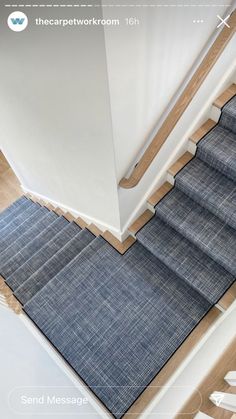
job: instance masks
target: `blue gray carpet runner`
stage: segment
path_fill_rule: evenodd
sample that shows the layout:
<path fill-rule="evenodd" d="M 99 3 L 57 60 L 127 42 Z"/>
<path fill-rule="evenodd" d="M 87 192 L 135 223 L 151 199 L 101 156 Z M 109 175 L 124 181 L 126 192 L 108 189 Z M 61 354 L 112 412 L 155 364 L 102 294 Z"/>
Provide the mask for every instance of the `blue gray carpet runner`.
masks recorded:
<path fill-rule="evenodd" d="M 137 234 L 137 242 L 122 256 L 101 237 L 96 237 L 90 232 L 24 197 L 18 200 L 0 215 L 0 273 L 23 306 L 26 313 L 113 415 L 117 419 L 121 418 L 205 315 L 234 282 L 236 273 L 236 96 L 224 107 L 219 123 L 198 144 L 196 156 L 176 175 L 175 187 L 157 204 L 155 215 Z"/>

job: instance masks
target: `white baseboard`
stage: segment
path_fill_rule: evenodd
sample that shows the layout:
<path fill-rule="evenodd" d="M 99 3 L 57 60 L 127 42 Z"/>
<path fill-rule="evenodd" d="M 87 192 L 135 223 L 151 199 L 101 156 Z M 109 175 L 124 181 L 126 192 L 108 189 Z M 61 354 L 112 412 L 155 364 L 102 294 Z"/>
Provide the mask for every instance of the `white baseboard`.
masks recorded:
<path fill-rule="evenodd" d="M 91 224 L 92 223 L 94 224 L 103 232 L 107 230 L 111 232 L 114 236 L 120 240 L 123 240 L 125 237 L 124 233 L 123 236 L 120 231 L 112 226 L 102 222 L 102 221 L 92 217 L 88 216 L 88 215 L 78 211 L 52 199 L 29 189 L 22 184 L 21 183 L 21 187 L 24 192 L 32 195 L 39 199 L 43 200 L 46 203 L 52 204 L 54 207 L 58 207 L 64 211 L 65 213 L 67 212 L 71 213 L 74 217 L 79 217 L 83 219 L 87 224 Z"/>

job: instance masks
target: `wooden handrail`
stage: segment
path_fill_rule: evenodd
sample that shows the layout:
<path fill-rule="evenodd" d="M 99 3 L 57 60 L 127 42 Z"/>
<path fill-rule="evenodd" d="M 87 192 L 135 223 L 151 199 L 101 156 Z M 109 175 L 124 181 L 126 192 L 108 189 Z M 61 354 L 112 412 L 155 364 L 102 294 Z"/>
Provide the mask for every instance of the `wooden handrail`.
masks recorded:
<path fill-rule="evenodd" d="M 137 185 L 163 145 L 197 92 L 208 74 L 216 62 L 235 33 L 236 29 L 236 10 L 234 10 L 227 22 L 230 28 L 225 25 L 202 61 L 181 95 L 167 117 L 157 133 L 151 143 L 147 148 L 139 161 L 128 178 L 122 178 L 119 184 L 122 188 L 132 188 Z"/>

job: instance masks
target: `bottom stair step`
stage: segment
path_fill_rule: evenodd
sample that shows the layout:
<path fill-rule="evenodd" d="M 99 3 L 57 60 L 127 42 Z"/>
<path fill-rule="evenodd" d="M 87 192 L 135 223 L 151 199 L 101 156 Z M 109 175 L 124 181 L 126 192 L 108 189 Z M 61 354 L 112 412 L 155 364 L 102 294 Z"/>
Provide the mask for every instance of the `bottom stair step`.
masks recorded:
<path fill-rule="evenodd" d="M 50 259 L 36 272 L 32 275 L 19 287 L 13 292 L 22 304 L 26 304 L 38 292 L 56 275 L 64 268 L 93 240 L 94 240 L 95 236 L 86 229 L 81 231 L 62 248 Z"/>
<path fill-rule="evenodd" d="M 212 304 L 176 275 L 146 249 L 137 242 L 122 256 L 100 237 L 93 240 L 91 244 L 24 306 L 26 312 L 97 396 L 116 418 L 121 418 L 145 388 L 210 309 Z"/>

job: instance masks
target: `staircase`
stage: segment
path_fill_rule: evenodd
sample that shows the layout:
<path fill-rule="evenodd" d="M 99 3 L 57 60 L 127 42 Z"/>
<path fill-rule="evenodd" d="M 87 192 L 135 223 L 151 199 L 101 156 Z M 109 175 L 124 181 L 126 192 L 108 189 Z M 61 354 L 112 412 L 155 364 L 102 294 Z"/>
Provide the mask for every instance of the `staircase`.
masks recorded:
<path fill-rule="evenodd" d="M 171 172 L 175 179 L 174 187 L 168 182 L 150 198 L 150 202 L 155 203 L 155 214 L 148 210 L 129 230 L 135 237 L 130 240 L 125 252 L 119 252 L 109 244 L 109 233 L 102 236 L 98 230 L 60 211 L 45 207 L 26 197 L 20 198 L 0 215 L 0 290 L 3 302 L 7 302 L 17 313 L 25 312 L 111 413 L 117 419 L 121 418 L 211 309 L 218 304 L 222 297 L 234 284 L 236 271 L 236 95 L 224 107 L 218 124 L 213 124 L 209 133 L 196 141 L 197 151 L 195 157 L 188 152 Z"/>

